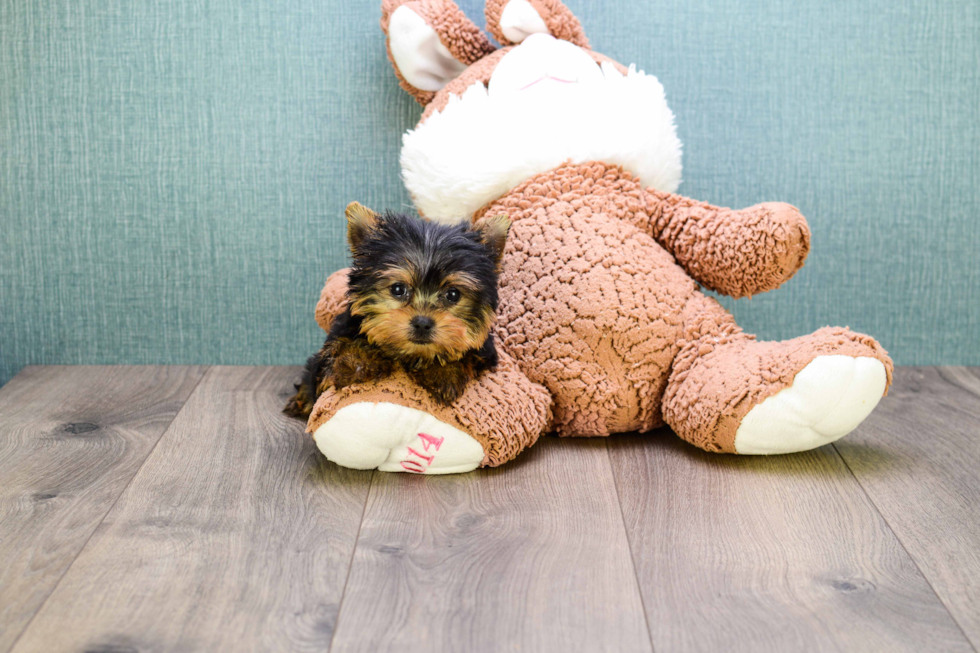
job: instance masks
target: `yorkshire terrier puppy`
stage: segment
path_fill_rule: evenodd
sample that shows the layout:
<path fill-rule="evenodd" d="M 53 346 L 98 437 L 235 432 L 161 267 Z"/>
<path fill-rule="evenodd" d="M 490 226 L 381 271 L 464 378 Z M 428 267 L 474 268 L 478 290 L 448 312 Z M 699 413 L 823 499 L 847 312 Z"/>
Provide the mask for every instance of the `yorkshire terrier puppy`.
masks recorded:
<path fill-rule="evenodd" d="M 379 215 L 355 202 L 347 206 L 347 237 L 353 260 L 349 274 L 346 310 L 334 319 L 323 347 L 308 360 L 302 381 L 283 412 L 296 417 L 308 417 L 319 395 L 331 386 L 338 389 L 349 385 L 384 379 L 399 367 L 439 401 L 450 405 L 480 372 L 496 367 L 498 359 L 490 331 L 498 304 L 497 287 L 499 268 L 510 224 L 505 214 L 484 220 L 475 226 L 463 223 L 451 227 L 392 212 Z"/>

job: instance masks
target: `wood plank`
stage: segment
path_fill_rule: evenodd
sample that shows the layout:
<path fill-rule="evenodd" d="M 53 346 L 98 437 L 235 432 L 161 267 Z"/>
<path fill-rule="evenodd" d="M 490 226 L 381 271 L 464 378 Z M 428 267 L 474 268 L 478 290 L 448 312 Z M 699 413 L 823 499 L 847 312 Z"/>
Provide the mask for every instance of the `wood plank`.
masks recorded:
<path fill-rule="evenodd" d="M 211 367 L 144 465 L 15 646 L 14 651 L 123 650 L 183 651 L 322 650 L 328 648 L 372 473 L 343 470 L 323 460 L 300 422 L 284 417 L 280 411 L 299 372 L 298 368 Z"/>
<path fill-rule="evenodd" d="M 0 390 L 0 570 L 0 651 L 7 651 L 28 624 L 142 464 L 205 372 L 204 367 L 75 367 L 51 366 L 26 368 Z"/>
<path fill-rule="evenodd" d="M 970 644 L 832 447 L 786 456 L 762 457 L 725 456 L 700 451 L 666 432 L 662 435 L 614 437 L 609 444 L 633 555 L 655 649 L 659 652 L 681 650 L 769 651 L 873 650 L 882 651 L 971 651 Z"/>
<path fill-rule="evenodd" d="M 980 368 L 899 368 L 890 395 L 881 403 L 863 429 L 835 445 L 853 473 L 975 647 L 980 651 Z"/>
<path fill-rule="evenodd" d="M 449 477 L 423 477 L 378 473 L 370 493 L 332 651 L 538 651 L 650 651 L 650 646 L 604 440 L 558 441 L 548 438 L 505 467 Z"/>

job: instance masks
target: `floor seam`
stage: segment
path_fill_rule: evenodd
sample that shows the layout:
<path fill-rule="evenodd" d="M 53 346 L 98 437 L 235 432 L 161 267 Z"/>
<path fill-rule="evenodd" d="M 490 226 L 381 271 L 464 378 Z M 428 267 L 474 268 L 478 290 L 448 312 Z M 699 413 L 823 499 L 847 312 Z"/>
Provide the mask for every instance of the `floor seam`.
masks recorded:
<path fill-rule="evenodd" d="M 84 551 L 95 534 L 121 498 L 132 484 L 160 443 L 169 432 L 178 417 L 185 409 L 205 378 L 214 366 L 206 366 L 200 377 L 180 407 L 144 458 L 135 472 L 107 509 L 63 573 L 21 631 L 13 641 L 8 651 L 13 651 L 23 636 L 29 629 L 36 618 L 42 611 L 45 606 Z"/>
<path fill-rule="evenodd" d="M 607 437 L 604 443 L 607 456 L 607 461 L 614 483 L 619 510 L 630 557 L 631 566 L 633 569 L 637 592 L 640 602 L 651 648 L 651 653 L 656 653 L 656 648 L 653 641 L 652 630 L 649 623 L 649 619 L 637 570 L 636 559 L 633 552 L 632 542 L 626 522 L 622 500 L 619 488 L 618 477 L 612 463 L 612 456 Z"/>
<path fill-rule="evenodd" d="M 836 443 L 831 443 L 830 445 L 842 463 L 854 479 L 868 500 L 875 512 L 893 535 L 909 559 L 945 610 L 973 650 L 979 652 L 977 645 L 973 642 L 947 604 L 940 595 L 929 578 L 924 572 L 916 559 L 910 552 L 899 535 L 882 513 L 874 500 L 839 450 Z"/>
<path fill-rule="evenodd" d="M 368 504 L 376 475 L 380 472 L 373 470 L 371 478 L 365 498 L 361 516 L 358 527 L 342 592 L 338 605 L 337 615 L 327 652 L 332 651 L 336 634 L 339 629 L 340 617 L 354 562 L 359 543 L 360 535 L 366 513 L 366 508 Z"/>

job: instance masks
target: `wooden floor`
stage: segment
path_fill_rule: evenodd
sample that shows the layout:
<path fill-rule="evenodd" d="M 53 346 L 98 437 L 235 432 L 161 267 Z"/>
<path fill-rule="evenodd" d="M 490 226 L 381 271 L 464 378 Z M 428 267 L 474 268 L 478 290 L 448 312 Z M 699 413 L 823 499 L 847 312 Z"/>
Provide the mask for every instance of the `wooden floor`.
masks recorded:
<path fill-rule="evenodd" d="M 300 424 L 279 413 L 299 369 L 280 367 L 28 367 L 0 391 L 0 651 L 561 651 L 977 651 L 980 647 L 980 369 L 900 368 L 893 391 L 859 430 L 839 443 L 808 453 L 767 459 L 702 453 L 667 432 L 567 442 L 548 437 L 509 466 L 449 478 L 348 471 L 323 460 Z"/>

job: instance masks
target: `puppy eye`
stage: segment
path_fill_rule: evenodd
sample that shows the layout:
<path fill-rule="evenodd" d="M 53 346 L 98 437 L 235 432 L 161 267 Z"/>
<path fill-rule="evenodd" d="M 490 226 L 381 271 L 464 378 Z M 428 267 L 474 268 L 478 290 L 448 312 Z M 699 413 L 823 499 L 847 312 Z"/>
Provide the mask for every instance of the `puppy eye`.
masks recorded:
<path fill-rule="evenodd" d="M 395 283 L 390 287 L 390 291 L 393 296 L 398 297 L 403 297 L 407 294 L 408 290 L 406 284 L 402 283 Z"/>
<path fill-rule="evenodd" d="M 445 297 L 447 301 L 454 304 L 458 302 L 461 298 L 461 293 L 458 289 L 453 287 L 448 289 L 445 294 Z"/>

